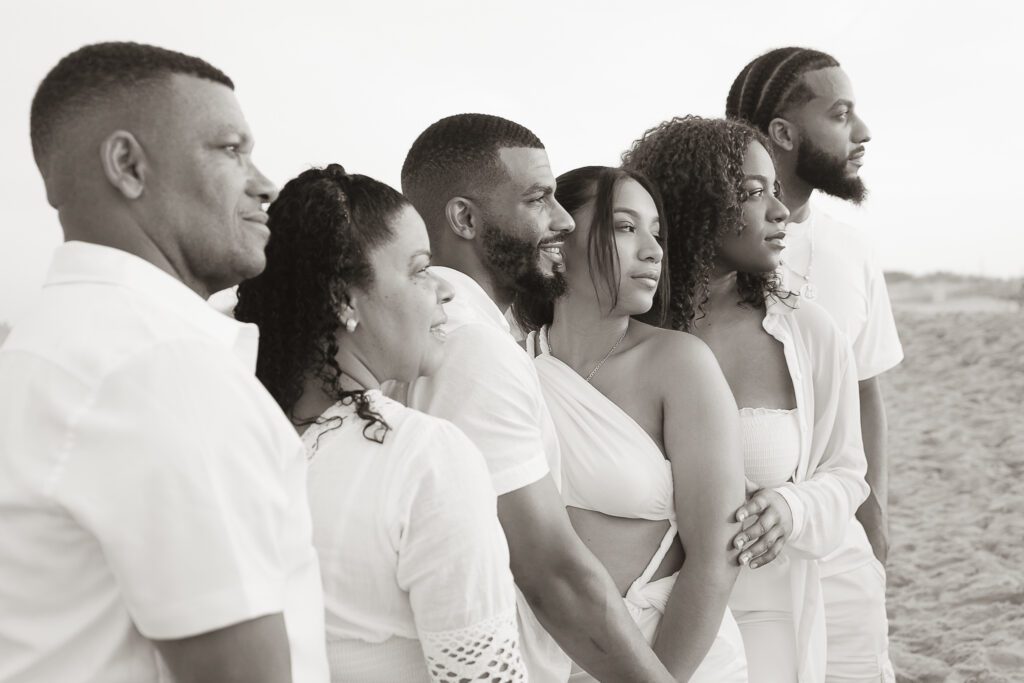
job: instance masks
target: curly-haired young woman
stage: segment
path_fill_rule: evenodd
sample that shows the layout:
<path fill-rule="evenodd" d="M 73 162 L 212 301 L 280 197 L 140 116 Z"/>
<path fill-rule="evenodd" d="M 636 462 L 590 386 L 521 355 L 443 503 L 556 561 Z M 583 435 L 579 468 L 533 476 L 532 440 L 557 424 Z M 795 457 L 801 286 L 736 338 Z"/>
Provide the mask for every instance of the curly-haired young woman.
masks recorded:
<path fill-rule="evenodd" d="M 712 348 L 740 408 L 740 430 L 749 500 L 735 514 L 745 528 L 732 540 L 744 565 L 729 602 L 743 635 L 751 682 L 825 681 L 825 624 L 817 560 L 838 546 L 857 508 L 867 495 L 866 465 L 860 431 L 856 372 L 848 343 L 822 308 L 780 290 L 776 273 L 784 243 L 787 210 L 781 202 L 770 147 L 762 134 L 739 122 L 686 117 L 669 120 L 648 131 L 624 156 L 625 166 L 646 173 L 662 192 L 672 281 L 669 309 L 672 328 L 690 331 Z"/>
<path fill-rule="evenodd" d="M 743 501 L 743 478 L 735 402 L 708 346 L 689 334 L 664 329 L 633 318 L 649 313 L 654 323 L 663 320 L 667 274 L 664 268 L 661 219 L 657 193 L 647 179 L 632 170 L 594 166 L 573 170 L 557 178 L 556 200 L 573 216 L 577 229 L 565 238 L 564 255 L 567 292 L 553 301 L 520 296 L 512 308 L 521 326 L 531 331 L 525 343 L 536 365 L 545 398 L 557 429 L 562 455 L 562 494 L 575 531 L 611 574 L 633 619 L 675 680 L 708 683 L 745 683 L 747 679 L 742 638 L 726 605 L 739 569 L 735 553 L 724 552 L 740 528 L 732 514 Z M 576 669 L 570 681 L 594 681 L 586 672 Z"/>
<path fill-rule="evenodd" d="M 268 210 L 271 234 L 265 273 L 239 286 L 236 318 L 258 324 L 262 333 L 256 373 L 302 434 L 310 456 L 309 498 L 325 593 L 327 645 L 333 681 L 418 681 L 486 678 L 493 681 L 518 681 L 526 678 L 518 647 L 514 591 L 506 542 L 496 515 L 496 501 L 484 460 L 469 440 L 451 423 L 414 411 L 380 394 L 380 383 L 390 380 L 407 381 L 432 372 L 442 360 L 444 301 L 451 298 L 448 285 L 430 273 L 430 242 L 422 219 L 402 195 L 387 185 L 335 165 L 306 171 L 288 183 Z"/>

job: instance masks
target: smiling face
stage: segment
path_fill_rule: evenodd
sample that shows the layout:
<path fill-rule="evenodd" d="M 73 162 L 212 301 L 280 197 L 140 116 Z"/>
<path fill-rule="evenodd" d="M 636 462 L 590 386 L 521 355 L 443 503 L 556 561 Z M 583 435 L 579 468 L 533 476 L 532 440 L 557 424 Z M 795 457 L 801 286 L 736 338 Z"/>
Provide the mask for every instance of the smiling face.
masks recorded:
<path fill-rule="evenodd" d="M 264 250 L 270 235 L 264 206 L 277 196 L 277 188 L 255 166 L 252 159 L 254 140 L 233 91 L 224 85 L 192 76 L 174 75 L 163 89 L 154 118 L 140 129 L 139 140 L 145 152 L 149 171 L 137 210 L 142 214 L 140 223 L 149 236 L 181 271 L 182 280 L 213 293 L 261 273 L 265 266 Z"/>
<path fill-rule="evenodd" d="M 729 231 L 722 238 L 717 250 L 717 260 L 722 269 L 739 272 L 760 273 L 774 271 L 780 264 L 782 251 L 785 245 L 785 222 L 790 213 L 779 198 L 780 192 L 772 160 L 768 151 L 757 141 L 750 143 L 745 154 L 742 169 L 743 177 L 740 185 L 741 207 L 741 225 L 739 231 Z"/>
<path fill-rule="evenodd" d="M 596 298 L 601 310 L 610 314 L 639 315 L 651 309 L 661 276 L 663 252 L 660 241 L 660 219 L 655 201 L 641 184 L 627 177 L 616 181 L 613 191 L 610 217 L 602 217 L 595 215 L 600 209 L 594 197 L 574 213 L 577 229 L 566 242 L 568 292 L 572 299 Z M 614 271 L 610 279 L 605 273 L 593 272 L 599 266 L 589 253 L 593 245 L 601 249 L 593 230 L 610 230 L 615 257 L 610 265 Z M 616 286 L 616 291 L 609 291 L 608 279 Z"/>
<path fill-rule="evenodd" d="M 488 196 L 481 204 L 484 216 L 481 239 L 482 256 L 498 287 L 511 292 L 522 292 L 549 298 L 557 297 L 565 288 L 563 250 L 565 236 L 575 228 L 572 218 L 554 199 L 555 182 L 545 150 L 532 148 L 502 148 L 498 154 L 505 171 L 503 179 L 489 190 Z"/>
<path fill-rule="evenodd" d="M 442 361 L 444 337 L 439 327 L 447 320 L 441 303 L 453 297 L 448 283 L 429 272 L 430 245 L 424 221 L 410 205 L 395 214 L 388 222 L 394 236 L 390 241 L 370 252 L 368 260 L 372 271 L 372 280 L 367 287 L 352 291 L 358 327 L 350 334 L 341 329 L 338 334 L 349 336 L 369 369 L 379 381 L 396 380 L 409 382 L 419 376 L 427 376 L 436 371 Z"/>
<path fill-rule="evenodd" d="M 796 169 L 797 176 L 814 188 L 835 196 L 858 203 L 866 197 L 866 189 L 858 175 L 864 159 L 865 145 L 870 139 L 870 131 L 855 110 L 855 99 L 851 82 L 843 70 L 837 66 L 804 73 L 803 84 L 813 94 L 813 98 L 786 114 L 799 129 Z"/>

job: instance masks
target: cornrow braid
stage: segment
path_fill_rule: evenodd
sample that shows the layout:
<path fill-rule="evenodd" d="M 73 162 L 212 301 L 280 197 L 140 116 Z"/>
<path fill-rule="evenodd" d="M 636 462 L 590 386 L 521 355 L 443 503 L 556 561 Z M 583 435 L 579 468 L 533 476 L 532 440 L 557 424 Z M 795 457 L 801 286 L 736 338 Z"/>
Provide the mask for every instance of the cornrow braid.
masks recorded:
<path fill-rule="evenodd" d="M 803 75 L 811 71 L 841 65 L 835 58 L 825 53 L 807 48 L 785 47 L 767 52 L 748 63 L 733 82 L 726 101 L 726 118 L 733 120 L 743 120 L 767 134 L 769 123 L 792 105 L 801 103 L 811 97 L 811 93 L 801 82 Z"/>

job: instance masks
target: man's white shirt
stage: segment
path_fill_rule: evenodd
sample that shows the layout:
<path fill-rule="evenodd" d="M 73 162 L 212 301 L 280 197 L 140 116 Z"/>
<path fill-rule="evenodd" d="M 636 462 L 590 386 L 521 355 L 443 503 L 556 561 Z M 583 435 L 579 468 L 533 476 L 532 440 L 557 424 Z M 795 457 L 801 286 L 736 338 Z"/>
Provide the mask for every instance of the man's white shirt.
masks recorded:
<path fill-rule="evenodd" d="M 254 374 L 258 331 L 220 314 L 178 280 L 145 261 L 120 250 L 71 241 L 57 249 L 38 307 L 17 325 L 0 350 L 0 634 L 0 681 L 161 681 L 171 679 L 150 639 L 181 639 L 275 613 L 283 613 L 290 644 L 293 679 L 297 683 L 328 680 L 323 633 L 323 600 L 306 496 L 306 457 L 299 437 Z"/>
<path fill-rule="evenodd" d="M 539 379 L 533 362 L 511 335 L 508 321 L 483 289 L 469 276 L 449 268 L 435 267 L 431 271 L 450 283 L 455 298 L 444 306 L 449 320 L 443 328 L 446 335 L 444 359 L 441 368 L 431 376 L 418 379 L 409 389 L 408 406 L 451 421 L 460 428 L 481 451 L 487 463 L 495 491 L 499 496 L 537 482 L 549 473 L 560 488 L 560 453 L 557 432 L 542 395 Z M 521 592 L 517 588 L 517 605 L 520 623 L 520 645 L 531 679 L 540 683 L 568 680 L 571 665 L 570 660 L 538 622 Z"/>

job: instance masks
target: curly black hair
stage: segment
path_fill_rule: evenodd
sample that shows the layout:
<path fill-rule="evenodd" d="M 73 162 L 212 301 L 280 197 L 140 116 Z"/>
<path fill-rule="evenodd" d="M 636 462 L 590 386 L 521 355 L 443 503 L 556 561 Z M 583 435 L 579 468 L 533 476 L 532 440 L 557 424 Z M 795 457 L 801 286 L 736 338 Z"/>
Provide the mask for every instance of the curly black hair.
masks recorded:
<path fill-rule="evenodd" d="M 357 415 L 367 422 L 362 433 L 371 440 L 382 442 L 389 428 L 381 416 L 373 411 L 363 391 L 344 391 L 339 384 L 343 373 L 335 358 L 338 351 L 339 308 L 349 303 L 352 287 L 366 288 L 374 278 L 368 258 L 371 251 L 395 237 L 389 220 L 410 202 L 390 186 L 363 175 L 348 174 L 342 166 L 335 164 L 308 170 L 286 184 L 268 210 L 271 235 L 266 251 L 267 266 L 262 274 L 239 285 L 235 319 L 258 324 L 261 333 L 256 375 L 295 424 L 313 424 L 317 417 L 296 415 L 294 409 L 308 377 L 318 378 L 327 397 L 344 402 L 355 401 Z"/>
<path fill-rule="evenodd" d="M 741 205 L 745 197 L 741 188 L 743 162 L 750 142 L 760 142 L 771 155 L 771 145 L 762 133 L 742 122 L 688 116 L 673 118 L 647 131 L 623 156 L 623 165 L 646 175 L 659 189 L 663 203 L 662 228 L 668 235 L 667 256 L 672 276 L 669 292 L 669 325 L 674 329 L 690 331 L 695 320 L 703 316 L 717 249 L 723 235 L 742 228 Z M 787 298 L 777 273 L 741 273 L 736 276 L 741 305 L 763 307 L 768 297 Z"/>
<path fill-rule="evenodd" d="M 555 200 L 573 217 L 585 206 L 593 202 L 595 207 L 587 241 L 588 266 L 591 282 L 596 294 L 602 288 L 612 295 L 612 309 L 617 304 L 619 268 L 613 214 L 615 189 L 621 180 L 634 180 L 650 194 L 655 204 L 659 217 L 664 214 L 659 192 L 652 182 L 641 173 L 632 169 L 601 166 L 586 166 L 569 171 L 556 178 Z M 554 300 L 540 298 L 531 293 L 518 292 L 513 300 L 512 313 L 520 329 L 527 333 L 553 321 Z M 661 275 L 650 312 L 633 317 L 655 325 L 662 325 L 667 317 L 668 307 L 667 297 L 669 278 L 668 260 L 664 259 L 661 265 Z M 575 240 L 579 233 L 573 231 L 566 239 Z"/>

